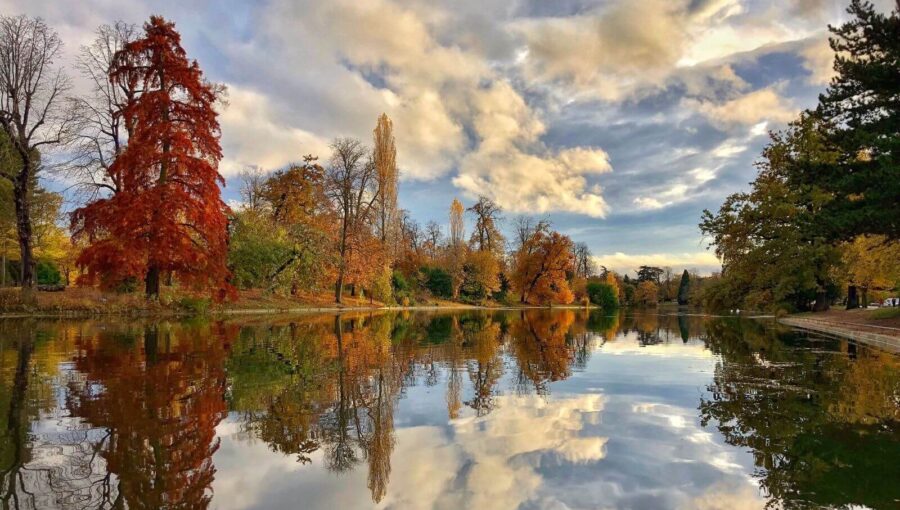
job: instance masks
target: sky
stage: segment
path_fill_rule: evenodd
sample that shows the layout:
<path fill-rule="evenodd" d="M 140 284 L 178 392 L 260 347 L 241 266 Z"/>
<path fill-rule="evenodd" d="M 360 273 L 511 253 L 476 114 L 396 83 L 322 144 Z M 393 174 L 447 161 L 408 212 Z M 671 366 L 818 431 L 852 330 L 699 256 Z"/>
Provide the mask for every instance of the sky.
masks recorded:
<path fill-rule="evenodd" d="M 219 169 L 226 178 L 225 199 L 238 201 L 236 174 L 249 165 L 272 171 L 312 153 L 327 161 L 331 139 L 347 135 L 370 143 L 377 116 L 384 112 L 393 119 L 401 174 L 400 205 L 424 226 L 430 219 L 446 225 L 450 203 L 455 196 L 468 206 L 483 194 L 503 207 L 507 228 L 520 213 L 550 220 L 556 229 L 589 246 L 598 263 L 624 273 L 644 264 L 711 272 L 719 265 L 697 228 L 702 209 L 715 210 L 727 195 L 747 188 L 755 173 L 753 165 L 771 130 L 782 129 L 800 110 L 813 106 L 831 76 L 832 53 L 827 44 L 827 25 L 845 20 L 847 0 L 331 0 L 200 1 L 98 0 L 0 0 L 0 13 L 39 16 L 58 31 L 66 46 L 61 65 L 70 67 L 80 47 L 90 43 L 98 26 L 120 20 L 138 25 L 157 13 L 175 22 L 189 56 L 199 62 L 208 79 L 228 86 L 228 104 L 220 115 L 224 156 Z M 874 3 L 886 13 L 894 0 L 879 0 Z"/>

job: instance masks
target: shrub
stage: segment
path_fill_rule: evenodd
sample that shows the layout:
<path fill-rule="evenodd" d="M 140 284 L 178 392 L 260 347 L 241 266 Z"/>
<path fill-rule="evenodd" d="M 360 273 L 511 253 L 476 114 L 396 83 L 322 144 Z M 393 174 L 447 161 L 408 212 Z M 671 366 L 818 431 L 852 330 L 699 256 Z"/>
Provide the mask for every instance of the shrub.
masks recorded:
<path fill-rule="evenodd" d="M 424 279 L 424 284 L 426 288 L 433 296 L 447 298 L 452 297 L 453 288 L 451 275 L 446 271 L 439 268 L 431 268 L 425 267 L 421 269 Z"/>
<path fill-rule="evenodd" d="M 610 285 L 606 283 L 591 282 L 587 284 L 586 291 L 591 302 L 599 306 L 604 309 L 613 309 L 618 307 L 618 298 L 615 289 Z"/>
<path fill-rule="evenodd" d="M 179 302 L 179 306 L 183 309 L 195 315 L 202 315 L 208 312 L 210 304 L 210 300 L 206 298 L 184 297 Z"/>
<path fill-rule="evenodd" d="M 36 273 L 38 285 L 58 285 L 62 283 L 62 276 L 56 266 L 48 262 L 42 261 L 37 264 Z"/>
<path fill-rule="evenodd" d="M 393 280 L 396 276 L 396 272 L 393 277 L 389 268 L 385 268 L 376 275 L 370 290 L 371 297 L 389 306 L 394 304 L 394 297 L 397 293 L 392 286 Z"/>

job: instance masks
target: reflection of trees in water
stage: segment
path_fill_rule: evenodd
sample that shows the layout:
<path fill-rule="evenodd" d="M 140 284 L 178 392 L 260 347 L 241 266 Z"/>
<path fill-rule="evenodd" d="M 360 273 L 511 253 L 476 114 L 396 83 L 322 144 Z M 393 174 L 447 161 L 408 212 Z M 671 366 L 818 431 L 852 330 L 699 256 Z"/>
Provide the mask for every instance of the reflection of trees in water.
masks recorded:
<path fill-rule="evenodd" d="M 224 336 L 215 333 L 216 328 L 186 328 L 175 326 L 100 328 L 87 323 L 61 323 L 29 327 L 11 334 L 18 346 L 0 345 L 4 393 L 11 389 L 7 417 L 6 429 L 2 439 L 4 508 L 204 508 L 210 501 L 209 487 L 214 473 L 211 456 L 217 447 L 214 428 L 224 415 Z M 53 425 L 33 429 L 31 424 L 40 420 Z M 17 368 L 10 372 L 5 365 L 13 357 Z"/>
<path fill-rule="evenodd" d="M 795 334 L 783 336 L 759 323 L 748 321 L 719 320 L 709 323 L 707 345 L 721 358 L 710 386 L 711 398 L 700 400 L 702 425 L 715 424 L 728 443 L 749 449 L 753 454 L 761 486 L 770 498 L 769 505 L 796 508 L 831 506 L 865 505 L 871 508 L 896 508 L 896 482 L 900 477 L 896 459 L 900 457 L 900 363 L 896 357 L 860 346 L 855 358 L 830 351 L 848 349 L 847 342 L 825 341 L 831 349 L 824 350 L 802 344 Z"/>
<path fill-rule="evenodd" d="M 232 332 L 221 325 L 190 327 L 163 323 L 148 325 L 139 336 L 118 337 L 100 334 L 79 339 L 75 368 L 86 376 L 84 383 L 71 385 L 67 406 L 71 413 L 107 431 L 108 436 L 94 446 L 106 462 L 108 470 L 117 480 L 112 507 L 145 508 L 206 508 L 211 500 L 210 486 L 215 473 L 212 456 L 219 446 L 214 429 L 226 414 L 224 398 L 225 384 L 224 360 Z"/>
<path fill-rule="evenodd" d="M 573 368 L 586 364 L 594 337 L 584 326 L 585 316 L 577 328 L 574 311 L 552 312 L 529 310 L 516 319 L 506 314 L 475 313 L 429 316 L 356 315 L 260 329 L 244 328 L 227 364 L 232 381 L 230 397 L 233 408 L 240 413 L 244 432 L 263 439 L 276 451 L 297 455 L 300 462 L 309 462 L 313 453 L 321 450 L 325 466 L 332 471 L 346 471 L 365 461 L 369 468 L 368 486 L 376 503 L 385 496 L 391 469 L 390 457 L 394 447 L 394 415 L 396 403 L 407 387 L 418 384 L 435 385 L 444 380 L 449 418 L 455 419 L 465 405 L 480 417 L 494 410 L 508 355 L 514 363 L 519 383 L 546 395 L 549 382 L 566 378 Z M 472 392 L 464 399 L 464 385 Z"/>
<path fill-rule="evenodd" d="M 552 384 L 585 367 L 598 342 L 615 340 L 620 329 L 672 329 L 672 340 L 681 339 L 681 322 L 649 317 L 630 318 L 593 311 L 532 309 L 512 313 L 392 314 L 351 314 L 308 317 L 300 321 L 270 321 L 231 327 L 220 324 L 135 324 L 106 329 L 83 326 L 46 333 L 27 342 L 26 328 L 6 337 L 20 340 L 0 344 L 0 364 L 3 376 L 0 409 L 7 418 L 2 447 L 2 488 L 10 506 L 41 507 L 41 501 L 15 504 L 30 491 L 48 495 L 56 506 L 84 508 L 202 508 L 210 504 L 209 487 L 215 473 L 211 457 L 218 447 L 215 429 L 228 407 L 239 417 L 241 437 L 262 439 L 273 451 L 292 455 L 305 464 L 319 454 L 326 468 L 339 472 L 366 466 L 372 499 L 380 502 L 387 493 L 395 444 L 394 412 L 407 387 L 445 385 L 448 415 L 452 420 L 467 412 L 482 417 L 496 408 L 504 379 L 515 392 L 548 395 Z M 37 439 L 29 432 L 32 423 L 64 404 L 71 431 Z M 33 459 L 50 456 L 63 467 L 43 465 Z M 66 391 L 63 401 L 53 389 L 61 380 Z M 687 325 L 691 337 L 698 336 L 691 321 Z M 56 372 L 60 363 L 67 367 L 63 376 Z"/>

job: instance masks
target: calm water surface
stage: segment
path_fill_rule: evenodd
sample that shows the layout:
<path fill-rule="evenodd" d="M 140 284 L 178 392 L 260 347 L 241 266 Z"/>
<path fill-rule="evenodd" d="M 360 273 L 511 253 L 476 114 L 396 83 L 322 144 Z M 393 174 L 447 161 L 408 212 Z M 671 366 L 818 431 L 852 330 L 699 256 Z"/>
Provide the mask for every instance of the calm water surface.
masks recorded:
<path fill-rule="evenodd" d="M 0 491 L 3 508 L 351 509 L 355 508 L 526 509 L 603 508 L 665 509 L 844 508 L 899 508 L 900 500 L 900 362 L 897 357 L 850 343 L 778 329 L 771 322 L 680 315 L 631 314 L 608 317 L 596 312 L 528 311 L 241 318 L 215 322 L 69 321 L 0 321 Z"/>

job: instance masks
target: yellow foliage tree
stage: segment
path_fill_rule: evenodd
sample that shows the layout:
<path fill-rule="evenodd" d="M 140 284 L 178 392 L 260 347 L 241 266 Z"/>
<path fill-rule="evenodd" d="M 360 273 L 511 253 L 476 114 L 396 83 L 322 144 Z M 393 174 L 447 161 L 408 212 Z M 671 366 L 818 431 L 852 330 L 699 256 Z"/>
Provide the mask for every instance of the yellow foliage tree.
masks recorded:
<path fill-rule="evenodd" d="M 639 283 L 636 289 L 634 297 L 634 301 L 639 304 L 646 306 L 656 306 L 658 303 L 658 287 L 653 281 L 644 281 Z"/>
<path fill-rule="evenodd" d="M 898 285 L 900 278 L 900 242 L 890 241 L 885 236 L 870 236 L 862 235 L 845 244 L 842 249 L 842 256 L 844 277 L 848 285 L 857 287 L 862 294 L 862 306 L 868 305 L 869 291 L 885 291 L 893 289 Z"/>

